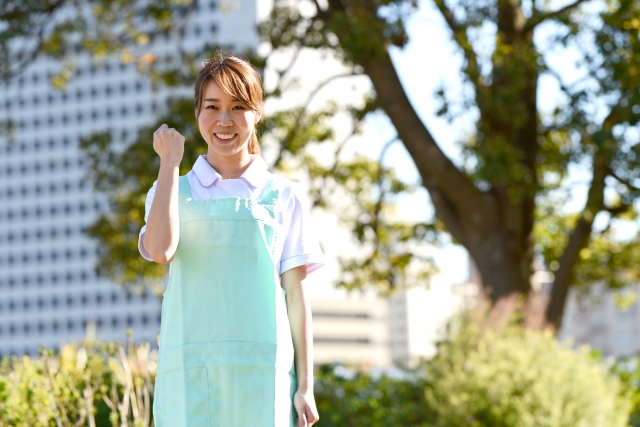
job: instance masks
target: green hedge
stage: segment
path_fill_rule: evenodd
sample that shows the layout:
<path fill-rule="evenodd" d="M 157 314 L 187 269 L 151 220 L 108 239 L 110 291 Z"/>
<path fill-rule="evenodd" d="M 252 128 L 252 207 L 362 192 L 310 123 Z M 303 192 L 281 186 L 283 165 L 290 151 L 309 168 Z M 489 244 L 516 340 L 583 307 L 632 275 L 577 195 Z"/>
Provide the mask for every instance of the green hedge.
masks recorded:
<path fill-rule="evenodd" d="M 424 369 L 429 382 L 426 392 L 426 402 L 437 411 L 433 426 L 506 427 L 620 427 L 628 425 L 631 406 L 630 395 L 602 359 L 586 346 L 573 351 L 568 343 L 559 343 L 551 333 L 526 330 L 515 324 L 506 325 L 498 332 L 491 328 L 483 332 L 477 323 L 462 319 L 452 326 L 448 339 L 439 345 L 437 356 L 426 363 Z"/>
<path fill-rule="evenodd" d="M 637 426 L 640 412 L 640 371 L 637 363 L 611 367 L 587 347 L 576 350 L 558 342 L 551 334 L 525 330 L 514 324 L 481 332 L 482 327 L 462 317 L 451 325 L 447 338 L 438 345 L 438 354 L 401 378 L 378 377 L 342 367 L 322 366 L 316 372 L 315 396 L 321 418 L 317 427 L 465 426 L 474 427 L 608 427 Z M 126 424 L 133 427 L 150 426 L 156 361 L 151 359 L 147 343 L 135 348 L 130 344 L 127 350 L 114 344 L 93 341 L 63 347 L 58 355 L 43 354 L 40 358 L 4 358 L 0 366 L 0 426 L 79 426 L 114 427 Z"/>

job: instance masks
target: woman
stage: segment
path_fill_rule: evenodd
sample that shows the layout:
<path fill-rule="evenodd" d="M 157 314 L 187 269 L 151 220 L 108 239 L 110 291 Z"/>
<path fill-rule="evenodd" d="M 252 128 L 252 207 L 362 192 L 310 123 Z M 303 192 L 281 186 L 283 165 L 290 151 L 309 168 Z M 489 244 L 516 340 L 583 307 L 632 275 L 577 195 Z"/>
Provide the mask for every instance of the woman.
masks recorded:
<path fill-rule="evenodd" d="M 324 264 L 318 241 L 311 235 L 308 211 L 301 202 L 301 191 L 293 182 L 268 172 L 259 150 L 256 127 L 262 113 L 263 95 L 260 77 L 250 64 L 238 58 L 219 55 L 204 64 L 195 84 L 195 115 L 200 133 L 208 145 L 208 154 L 199 157 L 188 175 L 178 176 L 186 138 L 164 123 L 154 134 L 153 148 L 161 158 L 158 179 L 147 194 L 145 224 L 140 234 L 139 247 L 144 258 L 161 263 L 171 263 L 169 282 L 162 303 L 159 360 L 154 397 L 154 419 L 157 427 L 250 427 L 312 426 L 318 419 L 313 393 L 311 313 L 302 282 L 307 274 Z"/>

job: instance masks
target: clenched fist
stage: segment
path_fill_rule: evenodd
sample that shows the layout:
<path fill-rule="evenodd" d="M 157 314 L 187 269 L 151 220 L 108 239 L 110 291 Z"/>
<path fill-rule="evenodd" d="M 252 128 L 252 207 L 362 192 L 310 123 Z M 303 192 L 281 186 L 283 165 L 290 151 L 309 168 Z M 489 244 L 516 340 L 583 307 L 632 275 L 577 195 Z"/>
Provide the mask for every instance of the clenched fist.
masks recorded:
<path fill-rule="evenodd" d="M 178 165 L 182 159 L 184 152 L 184 147 L 185 137 L 173 128 L 169 128 L 167 124 L 162 124 L 154 133 L 153 146 L 154 150 L 160 157 L 162 161 L 177 162 Z"/>

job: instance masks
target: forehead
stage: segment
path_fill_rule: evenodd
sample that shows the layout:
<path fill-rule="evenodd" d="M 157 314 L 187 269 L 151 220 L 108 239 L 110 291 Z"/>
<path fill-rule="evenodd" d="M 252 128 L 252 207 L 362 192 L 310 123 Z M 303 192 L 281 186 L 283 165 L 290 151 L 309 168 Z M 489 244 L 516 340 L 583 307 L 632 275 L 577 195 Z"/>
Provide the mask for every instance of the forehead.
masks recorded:
<path fill-rule="evenodd" d="M 203 89 L 203 99 L 205 100 L 208 98 L 214 98 L 219 100 L 228 99 L 230 100 L 232 97 L 222 90 L 218 84 L 213 80 L 208 80 Z"/>

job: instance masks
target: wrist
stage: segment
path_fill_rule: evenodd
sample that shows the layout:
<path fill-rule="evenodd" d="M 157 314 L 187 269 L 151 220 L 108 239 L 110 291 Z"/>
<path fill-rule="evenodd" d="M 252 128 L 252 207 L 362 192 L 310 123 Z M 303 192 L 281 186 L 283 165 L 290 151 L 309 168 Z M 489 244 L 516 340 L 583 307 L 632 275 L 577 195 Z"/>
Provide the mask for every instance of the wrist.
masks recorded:
<path fill-rule="evenodd" d="M 314 386 L 313 381 L 300 381 L 298 385 L 298 390 L 302 393 L 313 393 L 313 390 Z"/>
<path fill-rule="evenodd" d="M 160 167 L 171 168 L 179 168 L 182 158 L 177 156 L 169 156 L 167 157 L 161 157 Z"/>

